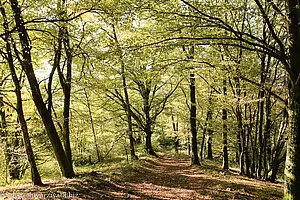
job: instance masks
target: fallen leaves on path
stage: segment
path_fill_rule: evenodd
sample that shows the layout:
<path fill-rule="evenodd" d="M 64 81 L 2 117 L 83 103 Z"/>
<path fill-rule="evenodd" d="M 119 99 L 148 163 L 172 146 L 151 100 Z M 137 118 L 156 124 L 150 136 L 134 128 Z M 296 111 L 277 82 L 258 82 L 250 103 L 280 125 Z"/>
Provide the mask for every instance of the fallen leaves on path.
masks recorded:
<path fill-rule="evenodd" d="M 53 194 L 53 199 L 159 199 L 159 200 L 172 199 L 185 200 L 218 199 L 222 200 L 227 199 L 264 199 L 268 200 L 272 199 L 276 200 L 282 199 L 282 186 L 278 184 L 274 184 L 240 176 L 236 173 L 230 172 L 226 172 L 208 165 L 196 166 L 190 166 L 190 161 L 186 158 L 176 158 L 162 155 L 157 159 L 145 159 L 140 161 L 140 166 L 136 168 L 123 169 L 120 174 L 116 173 L 108 176 L 96 171 L 89 173 L 79 175 L 78 178 L 55 182 L 48 182 L 46 187 L 25 186 L 16 188 L 4 188 L 0 189 L 0 194 L 18 193 L 43 194 Z M 55 194 L 64 194 L 64 196 L 58 196 L 55 198 Z M 208 169 L 214 173 L 207 173 Z"/>

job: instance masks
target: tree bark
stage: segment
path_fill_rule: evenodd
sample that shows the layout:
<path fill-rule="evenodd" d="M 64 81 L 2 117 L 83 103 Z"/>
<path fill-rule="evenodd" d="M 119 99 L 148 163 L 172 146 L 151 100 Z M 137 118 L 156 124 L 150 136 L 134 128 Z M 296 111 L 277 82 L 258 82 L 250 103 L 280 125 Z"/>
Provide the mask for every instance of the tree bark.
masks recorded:
<path fill-rule="evenodd" d="M 16 25 L 21 44 L 22 48 L 22 52 L 23 58 L 22 63 L 22 67 L 26 75 L 30 85 L 33 100 L 41 117 L 52 146 L 63 176 L 70 178 L 74 176 L 74 172 L 71 163 L 69 162 L 58 135 L 54 124 L 50 114 L 47 109 L 42 97 L 39 86 L 33 68 L 31 54 L 31 46 L 29 41 L 29 37 L 22 18 L 20 9 L 17 0 L 10 0 L 12 10 L 13 10 Z"/>
<path fill-rule="evenodd" d="M 87 106 L 89 114 L 90 121 L 93 135 L 94 142 L 97 156 L 97 162 L 99 162 L 103 159 L 100 153 L 100 151 L 98 145 L 97 139 L 96 132 L 94 125 L 93 117 L 90 103 L 89 99 L 88 94 L 85 88 L 84 89 L 84 93 L 86 98 Z"/>
<path fill-rule="evenodd" d="M 73 59 L 72 50 L 70 42 L 70 38 L 67 25 L 65 22 L 61 23 L 59 28 L 58 43 L 58 47 L 55 53 L 57 54 L 56 66 L 58 73 L 61 86 L 63 90 L 64 97 L 63 116 L 63 132 L 62 132 L 64 148 L 69 162 L 73 169 L 72 158 L 72 154 L 70 140 L 70 130 L 69 126 L 70 118 L 71 91 L 72 73 L 72 65 Z M 58 5 L 59 19 L 64 21 L 66 14 L 67 16 L 66 0 L 59 0 Z M 62 52 L 62 46 L 64 47 L 66 59 L 66 75 L 64 76 L 63 72 L 60 66 L 60 61 Z"/>
<path fill-rule="evenodd" d="M 228 158 L 228 146 L 227 131 L 227 112 L 226 108 L 223 108 L 222 112 L 223 128 L 223 170 L 227 170 L 229 169 Z M 223 93 L 225 98 L 227 94 L 226 93 L 227 88 L 226 87 L 226 80 L 223 80 Z"/>
<path fill-rule="evenodd" d="M 172 122 L 173 132 L 175 136 L 174 139 L 174 145 L 175 153 L 178 154 L 179 143 L 178 132 L 178 119 L 177 117 L 177 122 L 175 122 L 173 113 L 171 114 Z"/>
<path fill-rule="evenodd" d="M 292 200 L 300 199 L 300 83 L 299 79 L 300 71 L 300 26 L 299 27 L 300 19 L 300 14 L 299 7 L 300 3 L 299 0 L 288 0 L 289 17 L 290 21 L 289 26 L 290 45 L 289 48 L 291 71 L 291 78 L 292 86 L 291 90 L 292 104 L 292 109 L 293 113 L 292 118 L 292 131 L 289 137 L 287 153 L 286 165 L 285 170 L 285 189 L 284 191 L 286 199 L 294 199 Z"/>
<path fill-rule="evenodd" d="M 65 41 L 65 48 L 67 60 L 67 72 L 64 87 L 64 100 L 63 119 L 64 117 L 63 126 L 63 139 L 66 155 L 72 167 L 72 154 L 70 140 L 70 130 L 69 126 L 70 118 L 70 108 L 71 98 L 71 94 L 72 68 L 72 57 L 70 47 L 70 43 L 68 34 L 66 32 Z"/>
<path fill-rule="evenodd" d="M 271 158 L 271 119 L 271 101 L 269 92 L 267 92 L 265 101 L 266 103 L 265 109 L 266 117 L 264 135 L 264 150 L 265 148 L 264 157 L 264 180 L 268 180 L 268 175 L 270 166 Z"/>
<path fill-rule="evenodd" d="M 190 75 L 190 93 L 191 105 L 190 116 L 190 120 L 192 139 L 192 164 L 196 165 L 200 165 L 200 163 L 197 151 L 198 151 L 197 144 L 197 135 L 196 116 L 196 99 L 195 80 L 195 76 L 192 72 Z"/>
<path fill-rule="evenodd" d="M 19 122 L 21 126 L 21 129 L 23 133 L 23 139 L 27 156 L 29 164 L 30 164 L 32 181 L 34 185 L 42 186 L 43 184 L 39 173 L 37 167 L 32 148 L 28 131 L 27 123 L 24 116 L 21 89 L 20 83 L 17 77 L 14 64 L 13 59 L 10 41 L 10 36 L 8 33 L 8 24 L 5 11 L 3 7 L 1 5 L 0 9 L 4 20 L 3 25 L 6 34 L 4 38 L 6 45 L 6 50 L 7 52 L 6 59 L 8 63 L 13 81 L 15 86 L 15 92 L 17 100 L 16 109 L 16 111 L 18 115 Z"/>
<path fill-rule="evenodd" d="M 265 96 L 265 92 L 266 91 L 262 90 L 260 92 L 259 113 L 259 120 L 258 133 L 259 149 L 258 162 L 257 177 L 260 179 L 263 166 L 263 156 L 264 152 L 263 135 L 263 131 L 264 113 L 264 105 L 265 99 L 264 101 Z"/>
<path fill-rule="evenodd" d="M 300 199 L 300 84 L 296 82 L 296 85 L 294 85 L 292 97 L 293 101 L 292 106 L 293 111 L 292 122 L 292 130 L 289 136 L 287 151 L 286 165 L 285 170 L 285 185 L 284 187 L 285 199 L 294 200 Z"/>
<path fill-rule="evenodd" d="M 5 172 L 5 183 L 8 184 L 7 171 L 8 166 L 10 158 L 9 158 L 10 156 L 8 152 L 7 137 L 8 133 L 7 132 L 6 112 L 5 112 L 3 100 L 3 96 L 0 96 L 0 116 L 1 120 L 0 127 L 0 142 L 5 145 L 4 146 L 3 151 L 4 149 L 5 166 L 6 167 Z"/>
<path fill-rule="evenodd" d="M 146 147 L 145 147 L 148 154 L 153 156 L 157 157 L 157 155 L 154 151 L 152 147 L 152 139 L 151 141 L 152 133 L 151 127 L 150 125 L 146 125 L 145 129 L 146 137 Z"/>
<path fill-rule="evenodd" d="M 190 135 L 188 131 L 187 140 L 187 155 L 189 155 L 190 157 L 191 153 L 191 149 L 190 140 Z"/>
<path fill-rule="evenodd" d="M 151 140 L 153 132 L 152 131 L 152 124 L 153 122 L 150 116 L 150 104 L 149 100 L 150 96 L 150 90 L 149 86 L 151 85 L 151 81 L 146 81 L 146 84 L 141 87 L 140 86 L 141 94 L 143 97 L 144 108 L 143 111 L 145 115 L 145 120 L 146 122 L 144 127 L 144 131 L 146 134 L 146 147 L 145 145 L 146 150 L 149 155 L 152 155 L 157 157 L 157 155 L 154 151 L 152 146 L 152 142 Z"/>
<path fill-rule="evenodd" d="M 200 158 L 202 162 L 203 159 L 203 155 L 205 143 L 207 128 L 208 119 L 210 114 L 209 110 L 207 113 L 206 120 L 205 120 L 203 132 L 202 137 L 200 151 Z"/>
<path fill-rule="evenodd" d="M 125 110 L 127 118 L 128 134 L 129 139 L 130 143 L 130 150 L 131 160 L 138 160 L 138 156 L 135 153 L 135 141 L 133 136 L 133 132 L 132 113 L 131 106 L 129 98 L 129 96 L 127 88 L 127 82 L 125 68 L 125 63 L 124 63 L 122 50 L 121 50 L 119 42 L 115 28 L 114 24 L 113 26 L 113 31 L 114 39 L 116 43 L 118 50 L 119 58 L 121 65 L 121 72 L 123 88 L 123 92 L 125 97 Z"/>

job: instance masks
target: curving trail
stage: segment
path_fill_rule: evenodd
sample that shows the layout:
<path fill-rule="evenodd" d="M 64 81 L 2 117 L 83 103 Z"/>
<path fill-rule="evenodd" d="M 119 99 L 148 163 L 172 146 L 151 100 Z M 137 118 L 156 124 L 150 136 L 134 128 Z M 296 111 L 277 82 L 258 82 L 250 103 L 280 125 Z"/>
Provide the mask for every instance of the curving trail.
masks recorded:
<path fill-rule="evenodd" d="M 124 188 L 132 192 L 126 197 L 133 198 L 158 199 L 180 199 L 184 200 L 205 199 L 267 199 L 282 199 L 282 189 L 281 185 L 268 183 L 240 176 L 236 173 L 230 172 L 224 172 L 213 165 L 205 164 L 199 167 L 194 166 L 190 166 L 190 160 L 185 158 L 177 158 L 165 156 L 161 156 L 161 158 L 157 160 L 144 160 L 141 168 L 133 172 L 127 172 L 127 173 L 119 184 L 127 187 Z"/>
<path fill-rule="evenodd" d="M 69 197 L 67 198 L 54 198 L 57 199 L 136 199 L 187 200 L 218 199 L 222 200 L 229 199 L 264 199 L 268 200 L 273 199 L 282 199 L 283 191 L 282 185 L 268 183 L 240 176 L 235 172 L 224 172 L 212 162 L 207 161 L 199 167 L 191 166 L 188 158 L 176 158 L 160 154 L 160 158 L 146 159 L 139 161 L 139 167 L 126 168 L 119 174 L 112 174 L 108 176 L 96 171 L 86 174 L 82 174 L 74 179 L 67 179 L 57 182 L 48 182 L 47 187 L 42 188 L 30 186 L 11 189 L 7 192 L 12 191 L 21 193 L 44 194 L 76 194 L 76 198 Z M 0 194 L 6 191 L 0 189 Z"/>

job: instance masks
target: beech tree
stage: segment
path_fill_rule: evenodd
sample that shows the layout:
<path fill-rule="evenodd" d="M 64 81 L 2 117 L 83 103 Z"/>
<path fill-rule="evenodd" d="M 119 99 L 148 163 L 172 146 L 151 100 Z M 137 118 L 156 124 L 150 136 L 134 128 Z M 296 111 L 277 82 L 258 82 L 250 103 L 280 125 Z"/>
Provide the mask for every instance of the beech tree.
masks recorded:
<path fill-rule="evenodd" d="M 298 24 L 300 19 L 298 13 L 299 2 L 295 0 L 289 0 L 286 8 L 282 4 L 278 5 L 272 2 L 268 5 L 263 5 L 261 1 L 257 0 L 254 0 L 255 6 L 245 3 L 245 10 L 252 8 L 258 11 L 259 15 L 255 16 L 256 19 L 260 19 L 266 23 L 266 26 L 273 42 L 272 45 L 267 44 L 251 31 L 251 28 L 246 30 L 241 31 L 235 24 L 227 23 L 220 17 L 212 15 L 201 8 L 201 2 L 197 3 L 181 0 L 181 2 L 194 10 L 195 12 L 193 16 L 194 19 L 200 19 L 206 23 L 205 27 L 215 27 L 220 30 L 231 33 L 230 37 L 223 37 L 217 36 L 211 37 L 185 38 L 203 42 L 199 44 L 222 44 L 228 46 L 233 46 L 242 48 L 247 50 L 265 53 L 274 58 L 279 60 L 281 64 L 288 74 L 290 82 L 291 102 L 290 106 L 293 112 L 293 125 L 291 133 L 289 136 L 289 141 L 286 166 L 286 171 L 285 198 L 290 199 L 295 199 L 299 198 L 300 192 L 296 189 L 299 188 L 300 181 L 297 181 L 299 176 L 300 157 L 299 136 L 299 100 L 299 85 L 298 81 L 299 70 L 297 70 L 300 62 L 299 56 L 299 39 L 300 37 Z M 288 43 L 283 39 L 282 34 L 278 29 L 279 28 L 266 10 L 267 8 L 272 9 L 273 15 L 288 21 L 285 26 L 288 31 Z M 184 37 L 180 37 L 177 39 L 185 39 Z M 226 6 L 229 3 L 224 2 Z"/>
<path fill-rule="evenodd" d="M 72 168 L 72 165 L 67 158 L 61 142 L 57 132 L 51 116 L 47 109 L 42 97 L 40 89 L 33 69 L 31 51 L 31 47 L 29 37 L 23 20 L 21 11 L 17 0 L 11 0 L 10 2 L 12 10 L 14 14 L 14 19 L 18 33 L 21 44 L 21 48 L 22 56 L 21 65 L 26 75 L 31 88 L 32 96 L 35 104 L 42 119 L 47 133 L 52 145 L 63 176 L 70 178 L 74 176 L 74 172 Z"/>

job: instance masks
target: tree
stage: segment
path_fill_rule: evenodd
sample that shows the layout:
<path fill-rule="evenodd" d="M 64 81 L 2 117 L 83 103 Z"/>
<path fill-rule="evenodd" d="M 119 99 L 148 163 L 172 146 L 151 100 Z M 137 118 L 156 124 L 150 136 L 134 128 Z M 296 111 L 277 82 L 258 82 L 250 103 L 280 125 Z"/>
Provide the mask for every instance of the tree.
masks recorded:
<path fill-rule="evenodd" d="M 190 75 L 190 97 L 191 101 L 190 120 L 191 129 L 192 139 L 192 164 L 196 165 L 200 165 L 199 156 L 198 158 L 197 138 L 197 134 L 196 115 L 196 101 L 195 80 L 195 76 L 192 72 Z"/>
<path fill-rule="evenodd" d="M 20 60 L 22 68 L 26 75 L 29 82 L 32 94 L 32 97 L 40 115 L 42 119 L 47 133 L 52 145 L 63 176 L 70 178 L 74 176 L 74 172 L 72 168 L 71 164 L 67 158 L 58 135 L 54 124 L 50 114 L 47 109 L 45 104 L 43 101 L 38 82 L 34 73 L 32 62 L 31 51 L 31 47 L 29 37 L 24 23 L 19 5 L 17 0 L 10 0 L 11 8 L 14 14 L 14 18 L 16 26 L 21 44 L 22 52 L 22 60 Z"/>
<path fill-rule="evenodd" d="M 298 13 L 299 2 L 296 0 L 288 0 L 288 7 L 279 7 L 273 2 L 269 4 L 275 16 L 279 16 L 284 20 L 288 19 L 287 27 L 289 36 L 289 43 L 285 43 L 281 33 L 277 29 L 281 26 L 277 26 L 266 11 L 266 9 L 259 0 L 254 0 L 257 7 L 252 9 L 259 10 L 257 11 L 261 14 L 255 18 L 266 22 L 267 28 L 273 42 L 272 45 L 267 44 L 250 30 L 241 32 L 239 28 L 225 22 L 219 17 L 208 14 L 197 8 L 197 5 L 189 2 L 185 0 L 181 0 L 181 2 L 193 9 L 199 17 L 199 19 L 203 20 L 207 23 L 205 27 L 215 27 L 220 30 L 231 33 L 231 36 L 223 38 L 219 36 L 211 37 L 194 38 L 194 40 L 203 41 L 203 44 L 221 44 L 238 47 L 251 51 L 256 51 L 267 54 L 274 58 L 279 60 L 281 64 L 288 74 L 290 80 L 291 102 L 291 106 L 293 113 L 292 125 L 293 125 L 291 133 L 289 137 L 289 142 L 287 156 L 286 169 L 285 198 L 290 199 L 298 199 L 300 195 L 299 188 L 300 181 L 298 181 L 300 170 L 299 171 L 300 163 L 300 132 L 299 134 L 300 126 L 300 108 L 299 104 L 300 100 L 300 95 L 298 95 L 300 90 L 298 78 L 299 74 L 299 68 L 300 60 L 299 56 L 300 34 L 299 25 L 300 17 Z M 254 6 L 249 4 L 249 8 Z M 236 41 L 240 41 L 242 43 L 236 43 Z M 288 13 L 287 16 L 283 13 Z"/>
<path fill-rule="evenodd" d="M 6 50 L 7 55 L 4 54 L 5 57 L 8 63 L 12 77 L 15 87 L 15 92 L 17 99 L 16 112 L 17 110 L 18 117 L 23 134 L 23 138 L 25 146 L 26 152 L 31 169 L 32 181 L 34 185 L 37 185 L 42 186 L 43 184 L 41 180 L 40 174 L 39 174 L 33 152 L 28 131 L 27 123 L 24 116 L 22 99 L 20 82 L 17 76 L 14 64 L 13 59 L 12 51 L 10 41 L 10 36 L 8 33 L 8 24 L 6 15 L 5 10 L 1 4 L 0 11 L 1 13 L 4 21 L 3 26 L 6 34 L 4 40 L 6 44 Z"/>
<path fill-rule="evenodd" d="M 223 168 L 224 170 L 228 170 L 229 169 L 228 158 L 228 147 L 227 128 L 227 112 L 226 108 L 223 108 L 222 112 L 223 126 Z M 223 80 L 223 93 L 226 98 L 226 93 L 227 89 L 226 84 L 226 80 Z"/>

